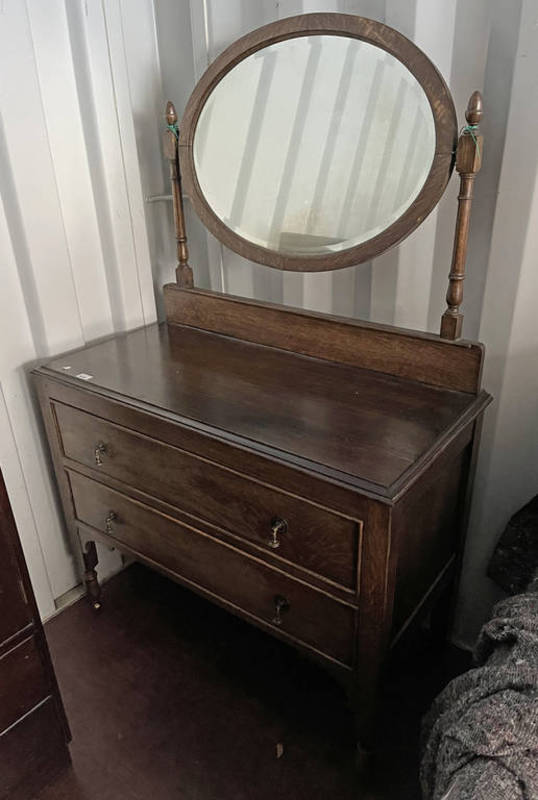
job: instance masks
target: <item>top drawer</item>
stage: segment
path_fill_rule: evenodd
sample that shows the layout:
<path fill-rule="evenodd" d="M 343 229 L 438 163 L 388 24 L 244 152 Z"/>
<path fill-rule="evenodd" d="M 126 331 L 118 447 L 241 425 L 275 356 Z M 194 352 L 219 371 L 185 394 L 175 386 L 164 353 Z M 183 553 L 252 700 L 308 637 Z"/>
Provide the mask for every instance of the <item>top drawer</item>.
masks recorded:
<path fill-rule="evenodd" d="M 356 589 L 360 522 L 347 518 L 288 493 L 267 486 L 220 465 L 61 403 L 53 403 L 65 456 L 177 507 L 191 515 L 209 522 L 257 545 L 269 552 L 329 579 L 352 590 Z"/>

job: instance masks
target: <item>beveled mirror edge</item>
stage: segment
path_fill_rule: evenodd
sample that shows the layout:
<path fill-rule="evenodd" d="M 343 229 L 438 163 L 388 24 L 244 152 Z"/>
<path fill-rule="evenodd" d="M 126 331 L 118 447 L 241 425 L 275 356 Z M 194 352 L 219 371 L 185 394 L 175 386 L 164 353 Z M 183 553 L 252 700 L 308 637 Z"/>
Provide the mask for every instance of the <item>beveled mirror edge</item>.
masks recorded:
<path fill-rule="evenodd" d="M 410 207 L 393 224 L 377 235 L 354 247 L 329 254 L 294 256 L 267 249 L 248 241 L 231 230 L 219 219 L 205 200 L 199 187 L 192 163 L 192 149 L 186 153 L 180 152 L 180 163 L 185 193 L 190 199 L 200 219 L 213 235 L 227 247 L 246 259 L 284 271 L 315 272 L 331 271 L 360 264 L 382 254 L 402 241 L 420 225 L 437 205 L 451 176 L 453 165 L 453 154 L 440 154 L 432 166 L 427 181 L 429 191 L 421 191 Z M 187 157 L 191 162 L 191 168 L 185 168 Z"/>
<path fill-rule="evenodd" d="M 412 42 L 397 31 L 379 22 L 354 15 L 324 12 L 294 16 L 271 23 L 249 33 L 234 42 L 210 65 L 196 86 L 186 106 L 180 126 L 179 149 L 180 168 L 184 189 L 200 219 L 213 235 L 226 246 L 246 259 L 285 271 L 311 272 L 330 271 L 356 265 L 380 255 L 401 242 L 424 221 L 440 200 L 452 173 L 457 139 L 457 118 L 451 94 L 441 74 L 427 56 Z M 400 61 L 411 73 L 422 87 L 430 104 L 434 122 L 436 141 L 435 153 L 429 173 L 417 197 L 401 216 L 379 234 L 353 247 L 333 253 L 303 256 L 277 252 L 252 243 L 227 227 L 208 204 L 198 182 L 194 163 L 193 140 L 199 117 L 207 99 L 223 77 L 240 62 L 256 51 L 286 39 L 313 35 L 337 35 L 361 40 L 382 48 Z"/>

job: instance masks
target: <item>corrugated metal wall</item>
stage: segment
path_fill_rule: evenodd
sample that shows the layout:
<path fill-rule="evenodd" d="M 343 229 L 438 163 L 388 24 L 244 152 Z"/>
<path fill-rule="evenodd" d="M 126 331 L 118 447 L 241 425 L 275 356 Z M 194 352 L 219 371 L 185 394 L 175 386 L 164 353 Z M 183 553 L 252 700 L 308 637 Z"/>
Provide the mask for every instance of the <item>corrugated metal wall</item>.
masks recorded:
<path fill-rule="evenodd" d="M 135 114 L 138 102 L 152 122 L 157 142 L 160 105 L 154 91 L 160 81 L 152 4 L 130 0 L 127 16 L 119 3 L 5 0 L 0 11 L 0 189 L 1 193 L 0 376 L 2 394 L 0 459 L 43 615 L 53 612 L 55 600 L 78 581 L 59 517 L 49 464 L 28 386 L 26 369 L 40 359 L 114 332 L 153 321 L 156 317 L 148 236 L 142 190 Z M 119 565 L 118 555 L 103 552 L 103 567 L 108 571 Z M 161 166 L 158 150 L 153 161 Z"/>
<path fill-rule="evenodd" d="M 531 133 L 537 122 L 537 10 L 532 0 L 174 0 L 4 0 L 0 14 L 0 163 L 2 276 L 0 294 L 0 456 L 43 614 L 52 613 L 55 599 L 77 582 L 62 532 L 49 468 L 27 385 L 24 368 L 41 358 L 108 333 L 149 322 L 160 312 L 160 286 L 173 276 L 174 254 L 169 205 L 144 203 L 144 196 L 167 192 L 166 171 L 160 155 L 160 131 L 165 98 L 174 100 L 180 113 L 196 81 L 210 61 L 237 37 L 264 23 L 296 13 L 321 10 L 344 11 L 378 19 L 399 29 L 425 50 L 448 80 L 461 122 L 470 91 L 479 87 L 485 95 L 485 164 L 477 184 L 465 294 L 466 336 L 483 339 L 489 349 L 485 381 L 498 400 L 487 416 L 464 579 L 458 635 L 468 639 L 493 598 L 493 588 L 482 575 L 486 558 L 509 515 L 537 489 L 538 332 L 531 300 L 538 287 L 532 247 L 538 220 L 536 185 L 538 147 Z M 191 259 L 197 284 L 246 296 L 435 331 L 443 308 L 453 235 L 457 184 L 456 180 L 425 224 L 398 248 L 368 264 L 334 273 L 311 275 L 284 274 L 248 262 L 221 247 L 202 227 L 187 205 Z M 117 557 L 106 552 L 103 572 L 118 568 Z"/>

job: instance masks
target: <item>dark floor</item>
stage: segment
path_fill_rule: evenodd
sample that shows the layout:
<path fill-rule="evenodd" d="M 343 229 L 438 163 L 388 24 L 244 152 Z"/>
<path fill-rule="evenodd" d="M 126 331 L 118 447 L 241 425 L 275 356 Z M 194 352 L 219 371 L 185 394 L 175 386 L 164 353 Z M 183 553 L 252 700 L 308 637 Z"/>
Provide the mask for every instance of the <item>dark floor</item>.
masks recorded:
<path fill-rule="evenodd" d="M 381 724 L 383 747 L 369 785 L 358 780 L 353 765 L 352 721 L 342 691 L 324 671 L 284 645 L 139 565 L 134 565 L 104 586 L 104 611 L 96 617 L 83 600 L 62 613 L 45 627 L 72 731 L 72 769 L 39 794 L 39 800 L 302 800 L 415 800 L 419 795 L 417 780 L 417 740 L 420 715 L 447 680 L 467 666 L 467 655 L 451 648 L 436 654 L 423 636 L 392 670 L 385 689 Z M 277 759 L 277 744 L 283 745 L 283 754 Z"/>

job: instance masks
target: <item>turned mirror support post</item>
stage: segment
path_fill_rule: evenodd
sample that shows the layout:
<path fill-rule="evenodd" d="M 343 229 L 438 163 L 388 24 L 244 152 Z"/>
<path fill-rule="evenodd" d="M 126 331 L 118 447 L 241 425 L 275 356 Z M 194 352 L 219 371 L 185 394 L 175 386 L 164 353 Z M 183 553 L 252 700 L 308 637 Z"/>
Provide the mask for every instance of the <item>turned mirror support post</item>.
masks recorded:
<path fill-rule="evenodd" d="M 184 214 L 178 152 L 178 142 L 179 132 L 177 124 L 177 114 L 173 103 L 168 101 L 166 108 L 167 127 L 163 139 L 163 148 L 165 156 L 169 162 L 170 176 L 172 188 L 172 194 L 177 247 L 177 257 L 176 280 L 178 285 L 183 288 L 193 288 L 193 273 L 188 261 L 189 257 Z"/>
<path fill-rule="evenodd" d="M 456 157 L 456 169 L 460 175 L 460 191 L 458 197 L 458 208 L 452 261 L 446 298 L 447 308 L 442 317 L 440 334 L 442 338 L 454 340 L 460 338 L 462 333 L 463 315 L 460 309 L 463 299 L 463 286 L 469 231 L 470 217 L 475 177 L 481 166 L 483 138 L 478 132 L 478 125 L 482 116 L 482 98 L 480 92 L 476 91 L 471 95 L 466 112 L 467 124 L 461 132 L 458 143 Z"/>

